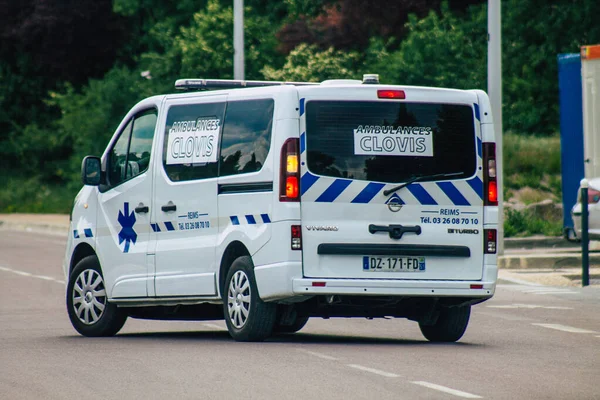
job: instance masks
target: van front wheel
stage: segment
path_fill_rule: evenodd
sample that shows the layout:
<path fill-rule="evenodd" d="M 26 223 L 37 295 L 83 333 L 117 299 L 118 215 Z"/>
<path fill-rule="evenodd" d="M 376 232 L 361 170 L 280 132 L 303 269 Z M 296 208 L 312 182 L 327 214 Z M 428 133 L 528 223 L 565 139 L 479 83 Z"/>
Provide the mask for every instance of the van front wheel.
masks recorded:
<path fill-rule="evenodd" d="M 67 309 L 70 320 L 74 328 L 82 335 L 92 337 L 113 336 L 122 328 L 127 318 L 125 313 L 115 305 L 109 302 L 103 277 L 98 260 L 95 256 L 88 256 L 78 262 L 69 277 L 66 297 Z"/>
<path fill-rule="evenodd" d="M 454 342 L 459 340 L 465 332 L 469 322 L 471 305 L 447 308 L 441 308 L 438 320 L 433 324 L 427 324 L 420 322 L 419 326 L 422 333 L 429 341 L 436 342 Z"/>
<path fill-rule="evenodd" d="M 231 336 L 238 341 L 261 341 L 271 336 L 276 320 L 276 304 L 263 302 L 259 297 L 251 259 L 247 255 L 236 259 L 228 272 L 225 282 L 225 290 L 223 294 L 223 302 L 226 325 Z"/>

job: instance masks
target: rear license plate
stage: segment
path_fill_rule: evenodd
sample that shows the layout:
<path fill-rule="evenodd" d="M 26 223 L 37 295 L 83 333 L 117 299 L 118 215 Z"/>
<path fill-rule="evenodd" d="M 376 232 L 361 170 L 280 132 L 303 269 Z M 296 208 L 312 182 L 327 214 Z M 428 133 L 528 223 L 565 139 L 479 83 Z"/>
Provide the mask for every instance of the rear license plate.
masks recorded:
<path fill-rule="evenodd" d="M 363 271 L 395 272 L 424 272 L 426 268 L 425 257 L 389 257 L 363 256 Z"/>

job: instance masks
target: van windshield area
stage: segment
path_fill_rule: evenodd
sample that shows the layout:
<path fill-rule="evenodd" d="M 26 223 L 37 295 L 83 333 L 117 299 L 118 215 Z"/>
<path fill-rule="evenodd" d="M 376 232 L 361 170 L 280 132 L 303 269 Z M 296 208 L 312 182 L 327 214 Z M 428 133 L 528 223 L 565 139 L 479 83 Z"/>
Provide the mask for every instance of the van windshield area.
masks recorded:
<path fill-rule="evenodd" d="M 473 109 L 471 105 L 451 104 L 366 101 L 306 101 L 306 144 L 308 169 L 315 174 L 325 176 L 390 183 L 404 182 L 417 176 L 451 174 L 453 178 L 466 178 L 475 174 L 477 163 L 476 140 Z"/>

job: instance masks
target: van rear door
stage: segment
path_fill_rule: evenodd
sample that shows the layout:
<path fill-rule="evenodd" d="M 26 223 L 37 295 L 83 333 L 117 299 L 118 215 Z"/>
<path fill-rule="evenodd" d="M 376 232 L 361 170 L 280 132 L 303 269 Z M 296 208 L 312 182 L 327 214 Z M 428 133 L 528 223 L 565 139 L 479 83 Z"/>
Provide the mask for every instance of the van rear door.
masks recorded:
<path fill-rule="evenodd" d="M 353 86 L 299 88 L 301 121 L 300 151 L 301 155 L 301 196 L 303 269 L 304 277 L 378 279 L 446 280 L 479 280 L 483 275 L 483 201 L 482 148 L 476 94 L 467 92 L 443 89 L 388 87 L 380 85 L 357 85 Z"/>

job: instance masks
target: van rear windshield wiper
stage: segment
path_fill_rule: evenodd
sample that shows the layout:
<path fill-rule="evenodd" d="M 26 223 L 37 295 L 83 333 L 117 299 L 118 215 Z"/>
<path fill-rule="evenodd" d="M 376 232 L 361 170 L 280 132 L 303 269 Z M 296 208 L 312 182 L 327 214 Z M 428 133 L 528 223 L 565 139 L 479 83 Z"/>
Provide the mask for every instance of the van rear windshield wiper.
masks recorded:
<path fill-rule="evenodd" d="M 387 196 L 413 183 L 425 180 L 431 180 L 439 178 L 449 178 L 461 175 L 463 175 L 463 172 L 455 172 L 453 173 L 442 173 L 438 174 L 426 175 L 415 176 L 410 179 L 404 183 L 390 189 L 384 191 L 383 194 Z"/>

